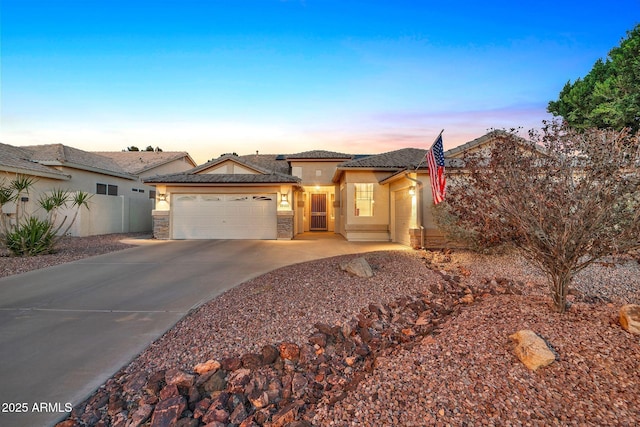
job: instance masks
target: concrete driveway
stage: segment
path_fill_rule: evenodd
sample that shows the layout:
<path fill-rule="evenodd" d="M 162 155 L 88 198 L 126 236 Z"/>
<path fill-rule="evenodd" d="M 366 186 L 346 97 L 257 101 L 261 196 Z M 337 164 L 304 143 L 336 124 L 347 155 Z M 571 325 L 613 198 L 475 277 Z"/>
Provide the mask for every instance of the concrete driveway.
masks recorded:
<path fill-rule="evenodd" d="M 336 255 L 382 250 L 403 250 L 407 247 L 389 243 L 347 242 L 331 234 L 304 234 L 300 240 L 286 241 L 215 240 L 211 241 L 165 241 L 139 240 L 135 248 L 0 279 L 0 426 L 44 426 L 54 424 L 65 416 L 71 406 L 79 403 L 191 310 L 227 290 L 278 267 Z"/>

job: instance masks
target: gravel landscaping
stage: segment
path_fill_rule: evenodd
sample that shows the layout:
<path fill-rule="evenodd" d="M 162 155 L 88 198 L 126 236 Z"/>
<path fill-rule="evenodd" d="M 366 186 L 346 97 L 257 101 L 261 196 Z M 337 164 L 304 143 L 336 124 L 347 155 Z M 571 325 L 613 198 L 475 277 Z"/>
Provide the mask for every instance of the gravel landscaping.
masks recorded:
<path fill-rule="evenodd" d="M 637 256 L 620 256 L 597 263 L 578 275 L 569 298 L 571 306 L 565 314 L 554 313 L 544 278 L 537 270 L 514 255 L 486 256 L 463 251 L 443 252 L 416 251 L 412 252 L 376 252 L 363 255 L 376 272 L 372 278 L 358 278 L 339 269 L 340 263 L 358 256 L 348 255 L 284 267 L 247 282 L 214 299 L 186 317 L 76 408 L 63 425 L 160 425 L 160 409 L 168 401 L 182 401 L 175 425 L 367 426 L 586 425 L 639 425 L 640 409 L 637 403 L 640 392 L 640 337 L 622 330 L 617 315 L 621 304 L 640 304 L 640 266 Z M 137 236 L 129 234 L 65 239 L 56 254 L 30 258 L 0 257 L 1 277 L 129 247 L 120 240 Z M 557 355 L 555 363 L 531 372 L 515 357 L 509 335 L 521 329 L 531 329 L 543 337 Z M 211 391 L 212 373 L 194 374 L 195 365 L 209 360 L 220 362 L 226 391 Z M 250 398 L 263 381 L 265 403 L 241 397 L 243 389 Z M 259 355 L 266 349 L 279 349 L 279 357 L 269 365 Z M 188 389 L 174 378 L 194 378 Z M 292 361 L 284 354 L 292 348 L 300 353 Z"/>
<path fill-rule="evenodd" d="M 442 252 L 415 251 L 411 252 L 378 252 L 363 254 L 376 274 L 371 278 L 353 277 L 339 268 L 340 263 L 359 255 L 348 255 L 284 267 L 246 282 L 200 307 L 172 328 L 74 410 L 66 425 L 160 425 L 160 408 L 168 401 L 182 402 L 175 425 L 367 426 L 586 425 L 640 425 L 640 336 L 623 331 L 617 317 L 622 304 L 640 304 L 640 263 L 629 255 L 605 260 L 580 273 L 569 298 L 571 306 L 564 315 L 554 312 L 544 279 L 537 270 L 514 255 L 483 256 L 464 251 Z M 509 335 L 528 328 L 543 336 L 557 355 L 555 363 L 531 372 L 515 357 Z M 211 391 L 212 374 L 194 374 L 194 366 L 208 360 L 220 361 L 226 391 Z M 280 348 L 280 358 L 269 366 L 259 355 L 267 348 Z M 252 397 L 262 383 L 266 403 L 241 397 L 244 389 Z M 78 245 L 63 254 L 65 258 L 82 251 Z M 300 351 L 299 359 L 284 355 L 293 348 Z M 58 254 L 42 257 L 48 264 Z M 422 313 L 429 313 L 427 321 L 421 324 Z M 105 246 L 118 249 L 115 240 Z M 87 245 L 88 252 L 98 249 Z"/>
<path fill-rule="evenodd" d="M 53 254 L 42 255 L 33 257 L 14 257 L 5 249 L 0 249 L 0 278 L 33 270 L 52 266 L 128 248 L 133 247 L 132 245 L 122 242 L 123 239 L 133 239 L 145 237 L 149 235 L 145 233 L 125 233 L 123 234 L 111 234 L 79 238 L 77 237 L 66 237 L 62 238 L 56 248 L 56 252 Z"/>

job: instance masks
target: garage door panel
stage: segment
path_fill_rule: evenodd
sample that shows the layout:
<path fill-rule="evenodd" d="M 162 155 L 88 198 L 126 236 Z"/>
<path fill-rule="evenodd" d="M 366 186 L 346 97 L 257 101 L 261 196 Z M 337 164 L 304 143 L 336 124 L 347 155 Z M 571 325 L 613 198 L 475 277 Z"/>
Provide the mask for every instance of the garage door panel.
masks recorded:
<path fill-rule="evenodd" d="M 216 194 L 197 195 L 178 195 L 174 197 L 172 208 L 172 238 L 177 239 L 273 239 L 277 238 L 277 211 L 275 194 L 242 195 Z"/>

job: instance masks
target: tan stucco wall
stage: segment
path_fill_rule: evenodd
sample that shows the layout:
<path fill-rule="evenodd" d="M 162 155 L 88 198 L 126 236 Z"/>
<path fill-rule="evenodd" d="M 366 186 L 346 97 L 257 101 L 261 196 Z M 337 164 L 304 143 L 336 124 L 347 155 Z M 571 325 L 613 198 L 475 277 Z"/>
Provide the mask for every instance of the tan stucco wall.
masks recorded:
<path fill-rule="evenodd" d="M 2 207 L 3 214 L 13 214 L 17 212 L 27 213 L 29 215 L 34 215 L 44 219 L 45 214 L 39 206 L 38 201 L 41 196 L 52 188 L 66 188 L 68 181 L 39 177 L 32 177 L 36 180 L 28 193 L 24 197 L 28 197 L 28 201 L 25 202 L 19 201 L 19 207 L 10 203 Z M 3 171 L 0 171 L 0 185 L 8 186 L 12 180 L 16 178 L 16 174 Z"/>
<path fill-rule="evenodd" d="M 329 185 L 333 185 L 332 179 L 337 167 L 341 162 L 331 162 L 327 161 L 323 162 L 319 161 L 297 161 L 293 160 L 290 162 L 293 174 L 294 168 L 301 167 L 301 176 L 299 176 L 302 180 L 302 185 L 309 186 L 313 186 L 318 185 L 322 186 Z"/>
<path fill-rule="evenodd" d="M 338 197 L 336 194 L 336 185 L 327 185 L 325 186 L 305 186 L 303 191 L 296 193 L 297 200 L 295 206 L 296 217 L 295 228 L 296 233 L 300 233 L 310 231 L 311 217 L 311 194 L 325 194 L 327 202 L 327 231 L 336 231 L 336 219 L 339 211 L 333 206 Z"/>
<path fill-rule="evenodd" d="M 339 217 L 342 221 L 339 228 L 340 232 L 349 240 L 390 241 L 389 227 L 390 221 L 390 199 L 389 186 L 380 185 L 379 181 L 387 177 L 390 173 L 386 172 L 364 171 L 345 171 L 340 184 L 341 204 Z M 374 203 L 373 216 L 365 217 L 355 215 L 355 183 L 374 183 Z"/>
<path fill-rule="evenodd" d="M 244 167 L 236 162 L 231 160 L 227 160 L 214 167 L 205 170 L 200 173 L 207 174 L 254 174 L 259 173 L 254 170 Z"/>

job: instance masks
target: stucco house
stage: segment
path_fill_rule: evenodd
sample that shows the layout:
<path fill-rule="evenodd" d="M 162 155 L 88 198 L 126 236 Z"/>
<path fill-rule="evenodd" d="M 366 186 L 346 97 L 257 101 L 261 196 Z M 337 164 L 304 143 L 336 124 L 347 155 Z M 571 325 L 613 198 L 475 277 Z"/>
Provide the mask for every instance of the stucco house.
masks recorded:
<path fill-rule="evenodd" d="M 53 144 L 16 147 L 0 143 L 0 176 L 6 180 L 10 180 L 18 174 L 34 177 L 36 181 L 29 196 L 22 201 L 24 210 L 37 214 L 39 209 L 37 201 L 41 194 L 54 189 L 61 189 L 71 191 L 83 191 L 91 194 L 90 208 L 81 210 L 74 225 L 68 232 L 73 236 L 83 236 L 121 232 L 151 231 L 151 213 L 155 204 L 154 188 L 146 185 L 142 181 L 140 177 L 191 169 L 196 163 L 185 153 L 160 153 L 154 158 L 144 155 L 146 160 L 141 161 L 140 156 L 136 156 L 136 161 L 126 153 L 122 156 L 109 156 L 81 150 L 60 144 Z M 12 206 L 3 206 L 3 213 L 11 215 Z"/>
<path fill-rule="evenodd" d="M 153 212 L 154 236 L 159 239 L 291 239 L 301 233 L 312 231 L 326 231 L 338 233 L 351 241 L 392 241 L 416 247 L 442 240 L 442 233 L 437 229 L 431 214 L 432 199 L 428 169 L 424 159 L 428 149 L 405 148 L 375 155 L 356 155 L 320 150 L 284 155 L 225 155 L 185 172 L 145 178 L 145 184 L 156 186 L 156 207 Z M 465 152 L 479 149 L 501 136 L 496 131 L 444 153 L 449 173 L 455 173 Z"/>

